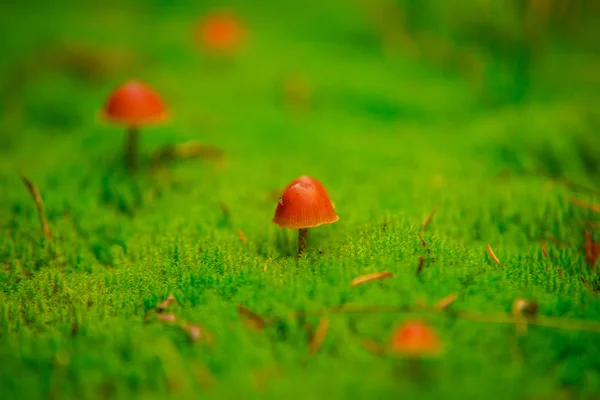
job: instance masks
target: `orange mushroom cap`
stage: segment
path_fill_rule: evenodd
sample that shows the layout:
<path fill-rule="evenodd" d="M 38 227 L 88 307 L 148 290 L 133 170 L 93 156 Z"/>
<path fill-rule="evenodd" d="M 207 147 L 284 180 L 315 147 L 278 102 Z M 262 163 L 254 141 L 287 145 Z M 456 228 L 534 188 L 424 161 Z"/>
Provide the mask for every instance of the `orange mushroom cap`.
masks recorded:
<path fill-rule="evenodd" d="M 415 320 L 416 321 L 408 321 L 398 327 L 394 333 L 391 340 L 391 348 L 394 353 L 401 354 L 407 356 L 430 356 L 440 354 L 442 345 L 441 342 L 433 329 L 423 322 Z"/>
<path fill-rule="evenodd" d="M 168 111 L 161 97 L 149 86 L 139 81 L 132 80 L 124 83 L 115 89 L 109 96 L 105 104 L 103 111 L 103 117 L 110 122 L 132 126 L 147 125 L 164 121 L 168 116 Z"/>
<path fill-rule="evenodd" d="M 301 176 L 290 183 L 285 189 L 280 198 L 272 221 L 283 228 L 291 228 L 296 229 L 311 228 L 319 226 L 323 224 L 330 224 L 340 220 L 334 210 L 328 195 L 323 185 L 315 179 L 307 176 Z"/>
<path fill-rule="evenodd" d="M 203 45 L 214 50 L 226 51 L 231 50 L 237 46 L 242 40 L 244 33 L 242 26 L 238 19 L 232 14 L 224 12 L 220 12 L 209 16 L 201 22 L 198 33 L 199 38 Z"/>

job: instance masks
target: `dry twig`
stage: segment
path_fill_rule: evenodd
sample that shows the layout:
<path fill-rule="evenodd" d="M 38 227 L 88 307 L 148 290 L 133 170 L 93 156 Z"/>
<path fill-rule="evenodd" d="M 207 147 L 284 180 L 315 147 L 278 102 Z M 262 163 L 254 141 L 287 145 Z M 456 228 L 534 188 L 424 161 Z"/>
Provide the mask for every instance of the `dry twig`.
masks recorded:
<path fill-rule="evenodd" d="M 52 237 L 45 213 L 43 200 L 38 189 L 29 179 L 22 175 L 21 179 L 30 193 L 36 205 L 37 210 L 42 228 L 43 231 L 46 238 L 51 239 Z"/>
<path fill-rule="evenodd" d="M 440 206 L 435 206 L 431 211 L 425 218 L 422 223 L 421 227 L 421 231 L 425 231 L 425 230 L 427 226 L 430 222 L 435 214 L 439 207 Z"/>
<path fill-rule="evenodd" d="M 425 256 L 420 256 L 419 259 L 418 268 L 417 266 L 416 274 L 418 277 L 422 271 L 424 267 L 425 263 Z"/>

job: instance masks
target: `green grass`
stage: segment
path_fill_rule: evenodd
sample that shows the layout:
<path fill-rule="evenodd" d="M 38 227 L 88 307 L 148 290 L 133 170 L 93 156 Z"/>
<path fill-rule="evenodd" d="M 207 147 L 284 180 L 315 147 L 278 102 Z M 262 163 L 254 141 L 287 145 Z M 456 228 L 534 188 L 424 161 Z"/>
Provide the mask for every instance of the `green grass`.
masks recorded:
<path fill-rule="evenodd" d="M 358 4 L 343 1 L 297 3 L 261 2 L 236 8 L 252 31 L 249 44 L 234 62 L 216 65 L 194 47 L 189 34 L 196 18 L 212 6 L 151 1 L 120 5 L 27 4 L 6 6 L 0 11 L 2 98 L 0 133 L 0 391 L 5 398 L 240 398 L 395 398 L 417 394 L 429 398 L 595 398 L 600 395 L 600 334 L 530 326 L 526 336 L 517 336 L 514 326 L 420 313 L 332 314 L 330 330 L 320 351 L 309 357 L 305 323 L 316 326 L 319 316 L 296 320 L 287 317 L 291 312 L 347 305 L 409 306 L 423 301 L 431 305 L 451 292 L 459 295 L 451 310 L 507 313 L 518 296 L 538 301 L 540 315 L 593 321 L 600 319 L 600 302 L 580 281 L 581 275 L 598 291 L 600 282 L 585 262 L 583 230 L 600 221 L 597 213 L 571 205 L 570 196 L 598 203 L 600 186 L 599 91 L 589 65 L 600 60 L 591 53 L 557 40 L 536 63 L 524 98 L 513 102 L 510 68 L 484 51 L 476 55 L 485 61 L 487 96 L 472 88 L 461 75 L 409 56 L 389 57 L 381 50 L 377 31 Z M 130 76 L 144 79 L 162 93 L 174 113 L 171 123 L 141 132 L 144 163 L 158 146 L 194 139 L 224 149 L 223 160 L 182 161 L 132 177 L 122 168 L 123 129 L 99 123 L 96 116 L 109 90 Z M 341 220 L 310 231 L 306 257 L 295 260 L 297 234 L 271 224 L 276 202 L 270 195 L 303 173 L 317 177 L 327 187 Z M 445 345 L 444 355 L 425 364 L 427 379 L 415 382 L 404 375 L 403 360 L 374 355 L 361 346 L 366 339 L 386 344 L 396 324 L 417 316 L 435 327 Z M 95 75 L 77 64 L 32 60 L 56 41 L 85 47 L 106 66 Z M 178 327 L 144 317 L 171 293 L 178 299 L 173 309 L 179 320 L 202 324 L 214 337 L 214 345 L 190 341 Z M 291 114 L 281 95 L 282 78 L 298 71 L 307 77 L 314 92 L 308 113 Z M 34 204 L 18 176 L 22 172 L 40 188 L 54 239 L 43 238 Z M 264 317 L 285 317 L 259 332 L 246 327 L 235 309 L 239 303 Z M 349 281 L 362 274 L 390 270 L 393 278 L 350 288 Z M 437 205 L 439 209 L 423 234 L 430 253 L 419 240 L 422 219 Z M 541 240 L 551 234 L 565 244 L 561 247 L 546 239 L 549 257 L 543 256 Z M 489 243 L 505 268 L 498 267 L 485 252 Z M 571 189 L 560 183 L 564 178 L 594 190 Z M 421 255 L 427 260 L 421 275 L 415 273 Z M 230 217 L 223 215 L 220 203 L 228 205 Z M 237 229 L 245 233 L 248 243 L 239 240 Z"/>

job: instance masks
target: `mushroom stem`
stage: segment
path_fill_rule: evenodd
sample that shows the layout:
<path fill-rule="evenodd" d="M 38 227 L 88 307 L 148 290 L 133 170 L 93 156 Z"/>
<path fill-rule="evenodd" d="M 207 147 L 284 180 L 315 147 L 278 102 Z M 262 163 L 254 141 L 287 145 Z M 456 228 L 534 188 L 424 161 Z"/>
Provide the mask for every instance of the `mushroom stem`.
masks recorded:
<path fill-rule="evenodd" d="M 138 168 L 139 161 L 138 138 L 138 129 L 134 126 L 130 126 L 127 131 L 127 135 L 125 151 L 125 160 L 127 166 L 131 172 L 135 172 Z"/>
<path fill-rule="evenodd" d="M 298 251 L 298 256 L 299 258 L 304 251 L 305 251 L 307 242 L 307 235 L 308 229 L 306 228 L 302 228 L 300 229 L 299 230 Z"/>
<path fill-rule="evenodd" d="M 421 360 L 420 360 L 416 357 L 408 357 L 407 361 L 408 375 L 411 380 L 415 381 L 419 381 L 422 377 Z"/>

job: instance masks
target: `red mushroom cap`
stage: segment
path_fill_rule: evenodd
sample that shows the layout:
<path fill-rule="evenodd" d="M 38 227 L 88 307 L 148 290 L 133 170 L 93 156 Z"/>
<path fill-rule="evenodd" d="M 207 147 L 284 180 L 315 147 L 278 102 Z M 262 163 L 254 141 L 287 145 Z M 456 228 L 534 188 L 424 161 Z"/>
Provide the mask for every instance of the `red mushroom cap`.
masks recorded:
<path fill-rule="evenodd" d="M 201 22 L 198 33 L 201 43 L 205 46 L 211 49 L 221 51 L 226 51 L 234 49 L 241 41 L 244 33 L 241 23 L 233 14 L 225 12 L 220 12 L 209 16 Z"/>
<path fill-rule="evenodd" d="M 273 222 L 283 228 L 291 228 L 296 229 L 311 228 L 319 226 L 323 224 L 330 224 L 340 220 L 333 208 L 327 192 L 321 183 L 315 179 L 307 176 L 302 176 L 293 181 L 286 187 L 279 200 L 273 220 Z"/>
<path fill-rule="evenodd" d="M 407 321 L 396 329 L 391 340 L 391 348 L 394 353 L 401 354 L 407 356 L 430 356 L 439 354 L 442 346 L 440 341 L 433 329 L 421 321 Z"/>
<path fill-rule="evenodd" d="M 109 96 L 105 104 L 103 112 L 103 117 L 110 122 L 132 126 L 147 125 L 164 121 L 168 115 L 167 109 L 161 97 L 149 86 L 139 81 L 132 80 L 124 83 L 115 89 Z"/>

